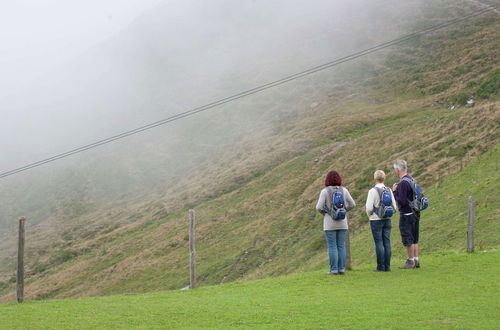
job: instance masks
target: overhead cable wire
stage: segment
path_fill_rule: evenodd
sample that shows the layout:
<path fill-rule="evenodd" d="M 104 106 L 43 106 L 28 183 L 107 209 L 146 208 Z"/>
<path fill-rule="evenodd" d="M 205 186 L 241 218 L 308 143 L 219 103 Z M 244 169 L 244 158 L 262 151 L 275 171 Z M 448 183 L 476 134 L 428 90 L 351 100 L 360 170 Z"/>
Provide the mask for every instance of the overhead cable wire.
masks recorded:
<path fill-rule="evenodd" d="M 0 173 L 0 178 L 4 178 L 60 159 L 122 139 L 159 126 L 191 116 L 198 113 L 206 111 L 225 104 L 244 97 L 261 92 L 286 83 L 338 65 L 381 50 L 404 42 L 412 39 L 450 26 L 497 9 L 498 6 L 491 6 L 475 11 L 464 16 L 421 30 L 374 46 L 357 52 L 328 62 L 282 78 L 212 102 L 171 116 L 121 133 L 74 149 L 61 153 L 45 159 L 28 164 L 24 166 Z"/>

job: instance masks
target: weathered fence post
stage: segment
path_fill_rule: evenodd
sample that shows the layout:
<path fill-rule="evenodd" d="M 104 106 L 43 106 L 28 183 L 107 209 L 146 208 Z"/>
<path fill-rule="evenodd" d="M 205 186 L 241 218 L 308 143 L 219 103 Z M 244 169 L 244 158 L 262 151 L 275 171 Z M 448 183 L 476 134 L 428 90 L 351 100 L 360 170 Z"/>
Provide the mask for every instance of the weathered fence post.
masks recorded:
<path fill-rule="evenodd" d="M 346 269 L 350 270 L 352 269 L 351 265 L 351 261 L 350 244 L 350 232 L 351 231 L 347 230 L 346 241 L 345 240 L 346 256 Z"/>
<path fill-rule="evenodd" d="M 189 239 L 190 261 L 190 289 L 194 289 L 196 286 L 196 261 L 195 238 L 195 211 L 191 209 L 190 211 L 189 209 Z"/>
<path fill-rule="evenodd" d="M 472 196 L 469 196 L 468 203 L 468 216 L 467 237 L 467 252 L 472 253 L 474 249 L 474 201 Z"/>
<path fill-rule="evenodd" d="M 18 256 L 17 279 L 16 283 L 17 289 L 17 302 L 22 303 L 24 299 L 24 257 L 25 235 L 25 225 L 26 217 L 19 217 L 19 227 L 18 250 Z"/>

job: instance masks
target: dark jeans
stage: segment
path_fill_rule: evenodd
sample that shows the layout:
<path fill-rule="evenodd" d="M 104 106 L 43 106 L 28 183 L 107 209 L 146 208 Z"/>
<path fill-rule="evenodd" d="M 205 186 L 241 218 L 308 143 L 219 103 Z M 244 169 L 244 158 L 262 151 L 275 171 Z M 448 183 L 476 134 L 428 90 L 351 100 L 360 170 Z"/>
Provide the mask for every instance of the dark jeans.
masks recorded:
<path fill-rule="evenodd" d="M 381 220 L 374 220 L 370 221 L 371 230 L 374 239 L 376 252 L 377 262 L 377 270 L 384 271 L 390 271 L 391 247 L 390 238 L 392 225 L 390 219 L 385 219 Z"/>

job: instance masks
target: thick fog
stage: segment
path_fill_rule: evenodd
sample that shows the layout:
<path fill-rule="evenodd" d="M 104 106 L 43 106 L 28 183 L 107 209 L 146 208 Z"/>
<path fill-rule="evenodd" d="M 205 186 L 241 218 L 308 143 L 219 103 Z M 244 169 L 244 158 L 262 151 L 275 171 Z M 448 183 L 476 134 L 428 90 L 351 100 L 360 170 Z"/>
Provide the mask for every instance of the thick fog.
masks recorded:
<path fill-rule="evenodd" d="M 128 25 L 144 11 L 156 5 L 161 0 L 130 0 L 126 1 L 112 0 L 69 1 L 47 0 L 20 0 L 18 1 L 0 1 L 0 8 L 0 69 L 0 99 L 17 91 L 27 88 L 29 84 L 39 85 L 37 78 L 54 70 L 58 70 L 76 57 L 81 55 L 91 47 L 108 38 Z"/>
<path fill-rule="evenodd" d="M 386 30 L 388 38 L 401 23 L 391 17 L 398 15 L 398 7 L 381 6 L 371 1 L 215 1 L 66 1 L 29 1 L 2 2 L 0 13 L 1 56 L 0 69 L 0 109 L 2 116 L 0 131 L 1 171 L 7 170 L 146 123 L 201 104 L 318 64 L 369 45 L 380 38 L 380 32 Z"/>
<path fill-rule="evenodd" d="M 400 36 L 416 29 L 413 17 L 430 1 L 334 1 L 192 0 L 104 1 L 68 2 L 33 0 L 0 3 L 1 58 L 0 63 L 0 142 L 0 171 L 6 171 L 134 128 L 315 66 Z M 0 180 L 0 227 L 23 213 L 39 223 L 50 217 L 79 221 L 79 217 L 125 198 L 146 202 L 151 200 L 150 191 L 160 192 L 189 181 L 192 170 L 201 171 L 209 161 L 216 161 L 238 141 L 254 139 L 279 125 L 282 119 L 309 108 L 311 102 L 339 86 L 369 73 L 361 64 L 375 59 L 382 54 L 348 64 L 339 69 L 329 70 L 232 103 L 218 109 L 178 121 L 75 156 Z M 169 196 L 163 191 L 163 200 L 181 196 L 171 191 Z"/>

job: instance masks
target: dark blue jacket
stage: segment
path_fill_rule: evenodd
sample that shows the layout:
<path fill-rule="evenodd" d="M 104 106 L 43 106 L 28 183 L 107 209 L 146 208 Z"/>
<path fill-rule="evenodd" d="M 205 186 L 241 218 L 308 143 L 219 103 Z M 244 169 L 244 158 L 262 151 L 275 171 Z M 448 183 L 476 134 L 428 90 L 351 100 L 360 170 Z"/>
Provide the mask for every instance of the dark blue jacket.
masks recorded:
<path fill-rule="evenodd" d="M 410 183 L 406 181 L 401 179 L 398 184 L 396 191 L 394 191 L 394 196 L 396 200 L 398 207 L 400 213 L 403 214 L 412 213 L 412 210 L 408 202 L 413 199 L 413 192 Z M 408 174 L 403 176 L 411 179 L 413 178 Z"/>

